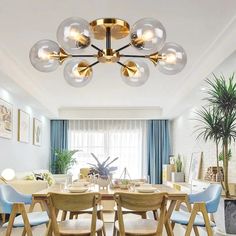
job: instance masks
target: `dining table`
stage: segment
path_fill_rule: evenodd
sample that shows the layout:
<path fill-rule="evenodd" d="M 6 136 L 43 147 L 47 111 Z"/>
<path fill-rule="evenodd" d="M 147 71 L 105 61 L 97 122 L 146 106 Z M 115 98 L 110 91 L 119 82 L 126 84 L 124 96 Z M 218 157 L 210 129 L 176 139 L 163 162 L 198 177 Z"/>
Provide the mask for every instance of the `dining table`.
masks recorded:
<path fill-rule="evenodd" d="M 167 198 L 168 202 L 165 217 L 165 223 L 164 221 L 166 231 L 168 236 L 174 236 L 173 230 L 173 226 L 170 222 L 170 218 L 173 211 L 176 209 L 179 210 L 180 204 L 184 203 L 189 211 L 191 211 L 191 206 L 188 202 L 188 197 L 187 193 L 181 191 L 163 184 L 156 184 L 151 186 L 156 187 L 156 192 L 164 192 L 167 194 Z M 48 188 L 32 194 L 33 199 L 33 203 L 30 210 L 32 210 L 36 203 L 40 203 L 41 207 L 49 212 L 48 197 L 50 192 L 57 193 L 70 193 L 69 189 L 60 184 L 56 184 Z M 114 200 L 113 195 L 117 192 L 130 192 L 130 189 L 112 188 L 109 187 L 105 188 L 101 188 L 97 185 L 93 185 L 88 187 L 88 192 L 100 192 L 102 200 Z M 50 220 L 45 235 L 50 236 L 52 235 L 51 222 L 50 224 Z M 133 192 L 137 190 L 132 190 Z M 138 193 L 141 194 L 143 193 Z"/>

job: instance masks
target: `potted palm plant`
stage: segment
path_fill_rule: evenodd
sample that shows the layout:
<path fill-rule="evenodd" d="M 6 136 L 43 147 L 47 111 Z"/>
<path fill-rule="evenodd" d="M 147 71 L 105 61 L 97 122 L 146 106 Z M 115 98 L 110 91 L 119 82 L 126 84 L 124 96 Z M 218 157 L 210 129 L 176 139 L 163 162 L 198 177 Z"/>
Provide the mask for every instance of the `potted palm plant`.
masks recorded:
<path fill-rule="evenodd" d="M 202 122 L 202 126 L 200 129 L 200 136 L 203 136 L 205 140 L 211 139 L 216 142 L 217 156 L 217 161 L 219 166 L 219 161 L 218 150 L 219 144 L 221 144 L 222 150 L 222 154 L 224 177 L 223 181 L 221 181 L 222 187 L 224 191 L 224 198 L 222 198 L 220 203 L 219 208 L 215 216 L 217 226 L 220 230 L 225 232 L 229 234 L 236 234 L 236 222 L 234 216 L 236 213 L 236 199 L 230 196 L 228 176 L 229 156 L 229 151 L 231 143 L 236 140 L 236 83 L 234 79 L 234 74 L 233 74 L 227 79 L 222 75 L 218 77 L 214 75 L 214 80 L 207 79 L 206 81 L 209 85 L 209 89 L 206 94 L 208 95 L 205 99 L 208 103 L 208 109 L 204 108 L 197 114 L 201 115 L 199 120 Z M 223 215 L 225 220 L 221 220 Z"/>
<path fill-rule="evenodd" d="M 79 150 L 61 150 L 57 149 L 56 148 L 55 153 L 56 158 L 54 163 L 52 163 L 53 166 L 55 170 L 56 175 L 57 174 L 67 174 L 67 172 L 75 163 L 76 165 L 76 159 L 72 156 Z"/>

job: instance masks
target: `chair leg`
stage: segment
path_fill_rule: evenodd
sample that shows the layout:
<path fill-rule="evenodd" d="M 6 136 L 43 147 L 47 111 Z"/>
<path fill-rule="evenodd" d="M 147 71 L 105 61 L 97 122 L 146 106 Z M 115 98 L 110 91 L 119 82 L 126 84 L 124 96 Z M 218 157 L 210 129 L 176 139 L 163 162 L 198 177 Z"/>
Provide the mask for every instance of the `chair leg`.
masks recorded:
<path fill-rule="evenodd" d="M 23 206 L 21 212 L 24 223 L 24 228 L 27 234 L 27 236 L 33 236 L 31 227 L 29 221 L 27 214 L 24 207 Z"/>
<path fill-rule="evenodd" d="M 2 223 L 3 225 L 6 221 L 6 214 L 2 213 L 0 214 L 2 219 Z"/>
<path fill-rule="evenodd" d="M 194 231 L 195 235 L 196 236 L 200 236 L 199 233 L 197 226 L 193 226 Z"/>
<path fill-rule="evenodd" d="M 103 213 L 101 210 L 97 212 L 98 219 L 102 220 L 103 222 L 102 233 L 103 231 L 103 236 L 106 236 L 105 224 L 104 223 Z"/>
<path fill-rule="evenodd" d="M 141 213 L 142 220 L 143 219 L 147 219 L 147 215 L 146 212 L 145 212 Z"/>
<path fill-rule="evenodd" d="M 114 221 L 113 232 L 113 236 L 117 236 L 116 235 L 118 236 L 118 233 L 115 226 L 115 223 L 118 219 L 117 211 L 115 211 L 114 214 Z"/>
<path fill-rule="evenodd" d="M 67 212 L 68 211 L 62 211 L 61 221 L 65 221 L 66 220 Z"/>
<path fill-rule="evenodd" d="M 26 235 L 26 231 L 25 226 L 23 229 L 22 236 L 25 236 Z"/>
<path fill-rule="evenodd" d="M 16 214 L 17 213 L 13 210 L 15 209 L 13 209 L 10 215 L 10 216 L 6 232 L 6 235 L 4 236 L 10 236 L 12 231 L 14 221 Z"/>
<path fill-rule="evenodd" d="M 155 220 L 158 220 L 158 214 L 157 210 L 153 210 L 153 215 Z"/>
<path fill-rule="evenodd" d="M 102 236 L 103 234 L 102 230 L 99 230 L 97 233 L 98 236 Z"/>

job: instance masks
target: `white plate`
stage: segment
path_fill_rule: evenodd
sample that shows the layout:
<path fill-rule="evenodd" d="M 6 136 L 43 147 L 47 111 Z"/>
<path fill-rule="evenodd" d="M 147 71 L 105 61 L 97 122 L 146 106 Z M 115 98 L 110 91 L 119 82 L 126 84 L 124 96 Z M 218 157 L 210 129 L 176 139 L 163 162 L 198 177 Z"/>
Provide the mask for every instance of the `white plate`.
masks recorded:
<path fill-rule="evenodd" d="M 137 190 L 137 191 L 141 193 L 153 193 L 158 189 L 154 187 L 149 187 L 143 188 L 145 187 L 139 187 L 135 189 Z"/>
<path fill-rule="evenodd" d="M 74 193 L 82 193 L 87 191 L 89 189 L 85 187 L 69 187 L 68 190 L 69 192 Z"/>

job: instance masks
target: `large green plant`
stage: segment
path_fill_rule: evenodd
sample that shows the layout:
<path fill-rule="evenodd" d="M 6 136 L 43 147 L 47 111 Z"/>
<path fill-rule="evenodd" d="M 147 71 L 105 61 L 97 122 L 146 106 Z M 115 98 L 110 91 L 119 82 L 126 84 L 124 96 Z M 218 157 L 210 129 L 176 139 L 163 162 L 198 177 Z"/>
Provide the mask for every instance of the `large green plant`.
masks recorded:
<path fill-rule="evenodd" d="M 62 150 L 56 149 L 54 153 L 56 158 L 55 160 L 52 164 L 55 170 L 56 174 L 66 174 L 69 169 L 76 163 L 76 159 L 72 156 L 79 150 Z"/>
<path fill-rule="evenodd" d="M 214 140 L 216 147 L 216 157 L 217 167 L 217 171 L 218 175 L 220 173 L 219 168 L 219 144 L 221 136 L 220 137 L 221 129 L 222 117 L 220 112 L 219 111 L 219 110 L 214 107 L 207 107 L 209 108 L 202 107 L 201 110 L 197 111 L 196 114 L 200 117 L 196 120 L 200 121 L 201 125 L 199 126 L 198 127 L 196 131 L 199 133 L 197 137 L 198 138 L 203 138 L 206 142 L 210 140 Z"/>
<path fill-rule="evenodd" d="M 218 77 L 215 74 L 213 80 L 207 79 L 206 81 L 210 87 L 207 92 L 208 96 L 204 99 L 209 103 L 209 110 L 205 109 L 205 113 L 209 113 L 212 119 L 217 113 L 217 123 L 216 121 L 218 131 L 213 136 L 211 132 L 209 132 L 209 125 L 212 123 L 207 123 L 205 119 L 206 115 L 202 116 L 203 126 L 205 123 L 205 128 L 206 132 L 201 134 L 204 136 L 205 134 L 205 140 L 209 139 L 213 139 L 215 142 L 222 143 L 223 155 L 224 182 L 222 182 L 222 186 L 225 191 L 226 198 L 230 196 L 229 190 L 228 175 L 228 156 L 229 146 L 236 138 L 236 83 L 234 79 L 234 74 L 227 79 L 222 75 Z M 199 114 L 201 116 L 202 110 L 204 113 L 204 109 L 203 107 Z"/>

